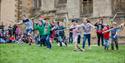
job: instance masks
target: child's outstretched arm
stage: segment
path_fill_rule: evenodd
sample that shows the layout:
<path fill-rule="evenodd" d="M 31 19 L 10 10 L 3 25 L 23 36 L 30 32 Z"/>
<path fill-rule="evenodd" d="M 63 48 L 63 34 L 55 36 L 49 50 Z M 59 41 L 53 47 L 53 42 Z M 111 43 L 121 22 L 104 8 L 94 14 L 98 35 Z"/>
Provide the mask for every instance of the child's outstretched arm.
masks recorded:
<path fill-rule="evenodd" d="M 125 23 L 123 23 L 118 26 L 114 28 L 112 28 L 106 31 L 102 32 L 103 33 L 109 32 L 114 29 L 116 28 L 120 28 L 124 26 L 125 26 Z"/>

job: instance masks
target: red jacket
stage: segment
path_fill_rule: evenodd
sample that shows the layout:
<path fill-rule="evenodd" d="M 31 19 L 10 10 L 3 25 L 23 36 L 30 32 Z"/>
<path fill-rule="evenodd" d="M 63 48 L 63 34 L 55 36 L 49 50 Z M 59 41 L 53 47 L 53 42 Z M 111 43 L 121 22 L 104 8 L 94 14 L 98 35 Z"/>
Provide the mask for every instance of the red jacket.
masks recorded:
<path fill-rule="evenodd" d="M 107 41 L 110 37 L 110 32 L 107 32 L 102 35 L 104 35 L 104 39 L 107 39 Z M 103 32 L 109 30 L 110 29 L 109 26 L 105 26 L 103 30 Z"/>
<path fill-rule="evenodd" d="M 14 38 L 13 36 L 8 39 L 14 41 L 15 40 L 15 36 Z"/>

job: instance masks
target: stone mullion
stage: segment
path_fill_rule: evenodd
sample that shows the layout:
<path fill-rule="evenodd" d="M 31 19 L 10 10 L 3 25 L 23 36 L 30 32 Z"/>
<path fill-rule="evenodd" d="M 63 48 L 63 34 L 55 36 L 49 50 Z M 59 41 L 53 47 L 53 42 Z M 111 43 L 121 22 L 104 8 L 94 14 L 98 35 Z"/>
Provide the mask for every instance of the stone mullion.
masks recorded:
<path fill-rule="evenodd" d="M 21 19 L 22 13 L 22 1 L 20 0 L 15 0 L 16 2 L 15 7 L 16 5 L 16 11 L 15 9 L 16 15 L 15 16 L 17 19 L 17 21 Z"/>

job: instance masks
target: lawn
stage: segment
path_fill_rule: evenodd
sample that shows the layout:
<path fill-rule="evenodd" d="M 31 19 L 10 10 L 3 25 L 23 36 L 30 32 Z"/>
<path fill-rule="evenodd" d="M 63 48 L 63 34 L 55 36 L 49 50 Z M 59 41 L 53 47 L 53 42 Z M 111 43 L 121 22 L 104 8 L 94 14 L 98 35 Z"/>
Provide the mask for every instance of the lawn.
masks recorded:
<path fill-rule="evenodd" d="M 125 45 L 121 45 L 120 48 L 120 50 L 116 51 L 117 50 L 113 51 L 111 50 L 107 51 L 102 48 L 104 47 L 92 46 L 92 49 L 89 49 L 86 47 L 87 50 L 83 52 L 73 51 L 73 45 L 69 45 L 68 47 L 58 47 L 57 45 L 53 45 L 53 48 L 50 50 L 44 47 L 39 47 L 34 45 L 30 46 L 26 44 L 22 46 L 17 44 L 0 44 L 0 63 L 125 63 Z"/>

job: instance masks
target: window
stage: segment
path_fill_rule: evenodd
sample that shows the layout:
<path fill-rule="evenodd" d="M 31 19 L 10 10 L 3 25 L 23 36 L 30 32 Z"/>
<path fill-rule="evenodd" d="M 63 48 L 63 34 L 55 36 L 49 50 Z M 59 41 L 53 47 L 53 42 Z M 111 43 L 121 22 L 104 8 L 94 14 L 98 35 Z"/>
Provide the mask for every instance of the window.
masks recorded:
<path fill-rule="evenodd" d="M 41 0 L 37 1 L 39 2 L 39 7 L 41 7 Z"/>
<path fill-rule="evenodd" d="M 58 4 L 62 4 L 67 3 L 67 0 L 59 0 L 58 3 Z"/>
<path fill-rule="evenodd" d="M 112 3 L 113 9 L 113 13 L 120 12 L 124 12 L 125 10 L 125 6 L 124 8 L 125 4 L 125 0 L 113 0 Z"/>
<path fill-rule="evenodd" d="M 81 10 L 80 11 L 81 17 L 86 16 L 91 16 L 93 12 L 93 0 L 81 0 L 81 2 L 80 6 L 81 4 L 80 8 Z"/>
<path fill-rule="evenodd" d="M 33 5 L 34 9 L 37 8 L 37 0 L 33 0 Z"/>

